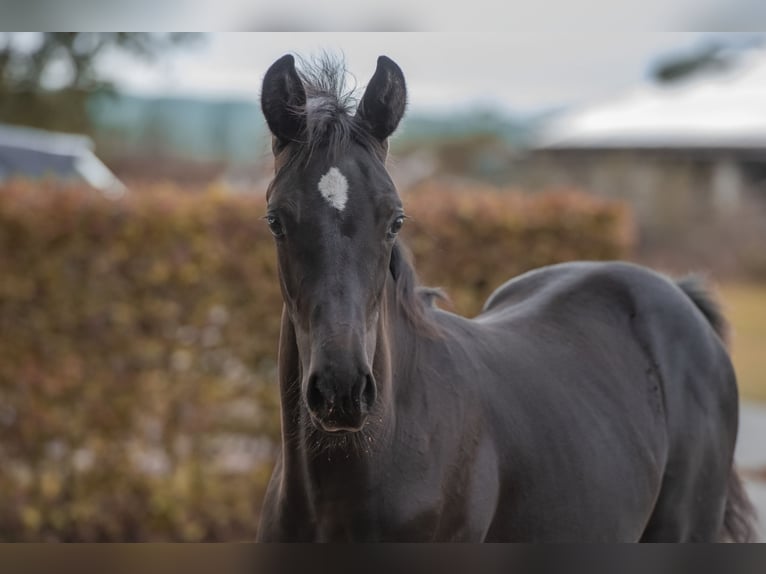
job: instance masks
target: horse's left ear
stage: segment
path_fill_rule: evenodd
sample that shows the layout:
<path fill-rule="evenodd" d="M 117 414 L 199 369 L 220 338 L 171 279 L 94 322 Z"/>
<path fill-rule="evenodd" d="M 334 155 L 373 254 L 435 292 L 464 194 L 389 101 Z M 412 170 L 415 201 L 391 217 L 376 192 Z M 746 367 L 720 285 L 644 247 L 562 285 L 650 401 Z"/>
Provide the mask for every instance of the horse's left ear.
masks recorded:
<path fill-rule="evenodd" d="M 406 86 L 404 76 L 398 65 L 386 56 L 380 56 L 377 61 L 376 71 L 367 87 L 356 112 L 356 116 L 378 140 L 384 141 L 394 132 L 404 114 L 406 103 Z"/>

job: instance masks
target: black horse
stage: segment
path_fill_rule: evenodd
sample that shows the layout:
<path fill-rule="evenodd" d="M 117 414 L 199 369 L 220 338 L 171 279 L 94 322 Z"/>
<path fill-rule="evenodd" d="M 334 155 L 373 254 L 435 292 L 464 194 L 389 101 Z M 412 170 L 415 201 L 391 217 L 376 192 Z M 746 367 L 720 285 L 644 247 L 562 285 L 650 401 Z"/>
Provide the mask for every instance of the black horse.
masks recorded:
<path fill-rule="evenodd" d="M 471 320 L 434 307 L 435 292 L 417 287 L 415 274 L 397 235 L 405 219 L 403 205 L 385 168 L 388 139 L 405 113 L 405 80 L 397 64 L 382 55 L 355 112 L 343 90 L 343 67 L 326 61 L 298 72 L 290 54 L 272 64 L 263 81 L 262 108 L 273 137 L 275 176 L 269 188 L 267 221 L 275 238 L 284 303 L 279 351 L 279 377 L 282 405 L 282 448 L 262 509 L 259 539 L 265 541 L 680 541 L 749 540 L 753 533 L 749 504 L 732 465 L 738 422 L 738 395 L 734 371 L 723 341 L 724 318 L 698 282 L 675 282 L 648 269 L 625 263 L 578 262 L 545 267 L 509 281 L 494 293 L 479 316 Z"/>

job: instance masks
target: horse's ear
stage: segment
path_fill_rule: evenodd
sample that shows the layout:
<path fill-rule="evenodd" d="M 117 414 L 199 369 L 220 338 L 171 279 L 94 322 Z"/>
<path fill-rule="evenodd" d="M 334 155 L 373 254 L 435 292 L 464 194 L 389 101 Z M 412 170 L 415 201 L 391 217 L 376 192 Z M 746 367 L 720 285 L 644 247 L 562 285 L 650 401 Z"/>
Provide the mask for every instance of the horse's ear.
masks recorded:
<path fill-rule="evenodd" d="M 376 138 L 382 141 L 389 137 L 394 131 L 403 117 L 406 105 L 406 88 L 404 76 L 398 65 L 386 56 L 380 56 L 377 61 L 376 71 L 367 87 L 358 107 L 356 116 Z"/>
<path fill-rule="evenodd" d="M 289 54 L 282 57 L 272 64 L 264 76 L 261 95 L 261 107 L 269 128 L 272 133 L 282 145 L 298 139 L 305 126 L 305 115 L 306 93 L 302 82 L 296 70 L 294 57 Z"/>

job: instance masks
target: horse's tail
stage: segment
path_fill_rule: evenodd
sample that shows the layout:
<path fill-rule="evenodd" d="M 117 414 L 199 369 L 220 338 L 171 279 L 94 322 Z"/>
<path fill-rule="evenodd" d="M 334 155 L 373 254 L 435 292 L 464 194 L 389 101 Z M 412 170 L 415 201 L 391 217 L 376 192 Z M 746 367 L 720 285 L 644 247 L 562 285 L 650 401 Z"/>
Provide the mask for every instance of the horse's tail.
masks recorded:
<path fill-rule="evenodd" d="M 727 498 L 721 535 L 723 540 L 733 542 L 756 542 L 756 513 L 739 476 L 736 469 L 732 466 L 727 488 Z M 690 276 L 678 281 L 678 285 L 702 313 L 723 342 L 728 346 L 729 340 L 729 329 L 728 324 L 719 304 L 706 288 L 703 280 L 697 276 Z"/>
<path fill-rule="evenodd" d="M 728 484 L 727 497 L 721 534 L 722 541 L 729 542 L 757 542 L 756 517 L 756 512 L 749 498 L 736 469 L 732 467 Z"/>
<path fill-rule="evenodd" d="M 691 275 L 677 281 L 678 285 L 682 290 L 703 314 L 709 323 L 727 347 L 729 343 L 729 325 L 717 300 L 711 295 L 706 286 L 703 278 L 696 275 Z"/>

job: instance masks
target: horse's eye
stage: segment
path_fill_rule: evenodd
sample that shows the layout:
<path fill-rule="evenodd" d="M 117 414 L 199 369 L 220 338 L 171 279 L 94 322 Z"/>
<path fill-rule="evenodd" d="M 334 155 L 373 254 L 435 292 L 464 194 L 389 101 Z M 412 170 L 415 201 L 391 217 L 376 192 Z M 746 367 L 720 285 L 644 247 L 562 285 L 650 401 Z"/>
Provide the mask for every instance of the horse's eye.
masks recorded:
<path fill-rule="evenodd" d="M 284 230 L 279 218 L 274 215 L 270 214 L 265 218 L 268 225 L 272 233 L 276 237 L 280 237 L 284 235 Z"/>
<path fill-rule="evenodd" d="M 388 232 L 391 237 L 396 236 L 402 228 L 405 219 L 404 215 L 396 217 L 392 222 Z"/>

